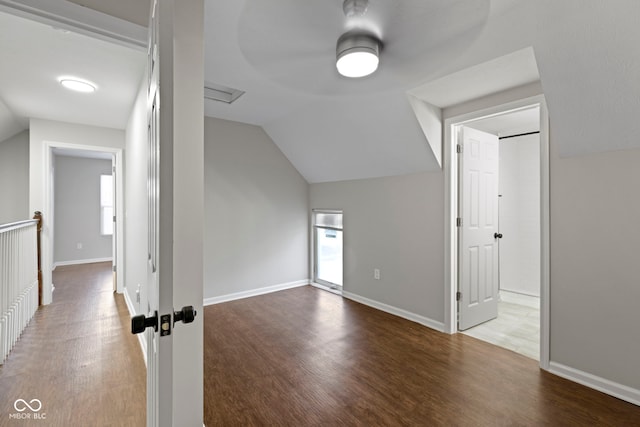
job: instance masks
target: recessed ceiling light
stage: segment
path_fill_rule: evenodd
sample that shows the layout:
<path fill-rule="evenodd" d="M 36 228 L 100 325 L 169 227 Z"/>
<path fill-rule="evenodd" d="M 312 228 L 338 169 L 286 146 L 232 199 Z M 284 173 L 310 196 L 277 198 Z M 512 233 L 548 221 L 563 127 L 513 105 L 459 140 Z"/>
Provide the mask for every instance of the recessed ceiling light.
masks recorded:
<path fill-rule="evenodd" d="M 67 77 L 59 79 L 60 84 L 66 88 L 72 90 L 80 92 L 89 93 L 93 92 L 97 89 L 95 85 L 86 81 L 81 80 L 73 78 L 68 78 Z"/>

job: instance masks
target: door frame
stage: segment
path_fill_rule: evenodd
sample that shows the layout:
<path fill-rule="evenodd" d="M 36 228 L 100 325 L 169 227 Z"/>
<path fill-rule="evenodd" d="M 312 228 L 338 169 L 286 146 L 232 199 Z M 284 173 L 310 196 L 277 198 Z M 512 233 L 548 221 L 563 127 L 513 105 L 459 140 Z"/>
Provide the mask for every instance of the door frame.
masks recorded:
<path fill-rule="evenodd" d="M 74 149 L 72 150 L 102 152 L 112 154 L 115 160 L 116 174 L 115 190 L 116 194 L 116 224 L 113 237 L 116 241 L 116 287 L 115 292 L 124 293 L 124 215 L 123 152 L 122 148 L 87 145 L 49 141 L 45 141 L 43 151 L 44 169 L 43 173 L 44 183 L 44 204 L 46 208 L 44 221 L 49 224 L 48 233 L 42 233 L 42 260 L 43 282 L 43 304 L 49 304 L 52 300 L 52 292 L 53 250 L 55 236 L 53 232 L 54 208 L 55 196 L 54 192 L 53 161 L 54 155 L 53 150 L 57 148 Z"/>
<path fill-rule="evenodd" d="M 456 224 L 456 218 L 458 214 L 458 164 L 456 150 L 457 126 L 483 118 L 500 115 L 511 111 L 540 106 L 540 207 L 541 211 L 540 258 L 541 279 L 540 288 L 540 368 L 549 370 L 549 340 L 550 336 L 549 313 L 550 259 L 550 205 L 549 172 L 549 119 L 544 95 L 541 94 L 504 103 L 497 104 L 444 119 L 443 170 L 445 177 L 445 314 L 444 331 L 450 334 L 457 333 L 457 318 L 458 310 L 456 298 L 458 278 L 458 232 Z"/>

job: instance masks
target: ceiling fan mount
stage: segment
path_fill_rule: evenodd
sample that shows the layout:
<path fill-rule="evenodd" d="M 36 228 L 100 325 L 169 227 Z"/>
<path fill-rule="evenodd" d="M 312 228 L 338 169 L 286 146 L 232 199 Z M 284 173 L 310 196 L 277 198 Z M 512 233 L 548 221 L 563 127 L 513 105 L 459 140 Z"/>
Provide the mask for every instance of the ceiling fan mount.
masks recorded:
<path fill-rule="evenodd" d="M 369 4 L 369 0 L 344 0 L 343 5 L 343 10 L 344 14 L 347 18 L 358 17 L 365 15 L 368 9 Z"/>

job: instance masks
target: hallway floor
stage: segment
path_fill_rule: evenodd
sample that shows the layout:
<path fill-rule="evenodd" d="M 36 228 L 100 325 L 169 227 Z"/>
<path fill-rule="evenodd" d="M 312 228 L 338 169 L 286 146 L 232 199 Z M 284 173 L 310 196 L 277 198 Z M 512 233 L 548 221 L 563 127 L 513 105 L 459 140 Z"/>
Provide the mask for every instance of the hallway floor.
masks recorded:
<path fill-rule="evenodd" d="M 539 345 L 540 337 L 540 319 L 539 298 L 502 290 L 500 292 L 501 300 L 498 304 L 498 317 L 462 332 L 465 334 L 513 351 L 539 361 L 540 349 Z"/>
<path fill-rule="evenodd" d="M 137 338 L 130 333 L 129 315 L 123 296 L 113 293 L 111 263 L 96 263 L 58 267 L 53 273 L 55 288 L 53 304 L 40 307 L 0 370 L 0 426 L 23 425 L 14 415 L 30 416 L 25 422 L 41 417 L 34 425 L 61 426 L 144 426 L 146 422 L 146 370 Z M 19 398 L 29 403 L 38 398 L 42 406 L 36 413 L 29 409 L 19 413 L 13 405 Z M 32 406 L 37 407 L 37 401 Z"/>

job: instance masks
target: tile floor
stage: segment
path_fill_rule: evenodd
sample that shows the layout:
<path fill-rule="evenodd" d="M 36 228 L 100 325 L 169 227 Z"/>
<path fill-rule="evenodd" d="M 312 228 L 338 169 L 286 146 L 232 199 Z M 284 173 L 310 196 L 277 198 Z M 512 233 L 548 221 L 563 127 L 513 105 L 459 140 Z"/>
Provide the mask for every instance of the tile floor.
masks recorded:
<path fill-rule="evenodd" d="M 514 351 L 539 361 L 539 341 L 540 329 L 539 298 L 505 291 L 500 291 L 501 300 L 498 305 L 498 318 L 484 323 L 463 332 L 465 334 Z"/>

